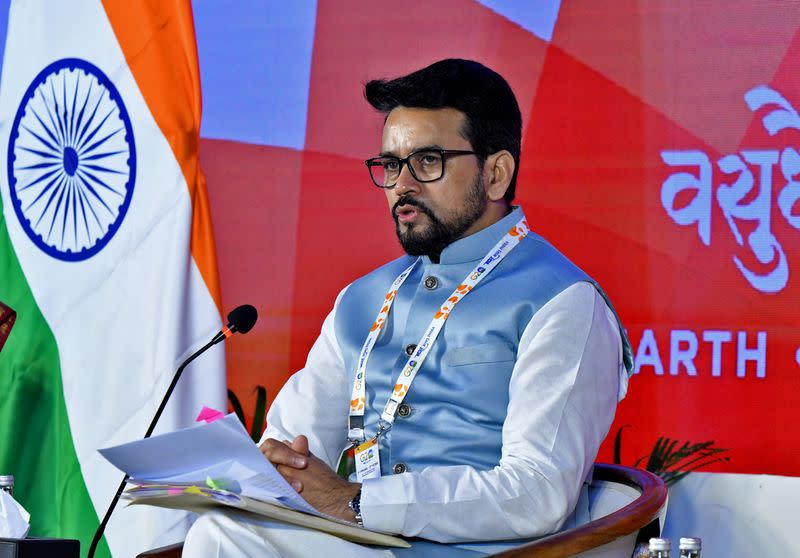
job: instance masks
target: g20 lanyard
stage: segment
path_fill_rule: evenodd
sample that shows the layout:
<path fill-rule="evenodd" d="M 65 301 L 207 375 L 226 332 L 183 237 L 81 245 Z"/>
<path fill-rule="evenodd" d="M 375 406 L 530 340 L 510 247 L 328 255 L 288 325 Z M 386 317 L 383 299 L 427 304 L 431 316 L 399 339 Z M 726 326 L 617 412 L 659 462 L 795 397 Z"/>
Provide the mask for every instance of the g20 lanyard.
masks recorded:
<path fill-rule="evenodd" d="M 375 439 L 392 426 L 396 417 L 397 408 L 401 404 L 409 390 L 411 385 L 451 312 L 458 303 L 512 251 L 530 231 L 524 216 L 506 234 L 456 288 L 451 295 L 439 308 L 403 369 L 383 410 Z M 363 345 L 359 357 L 350 404 L 348 440 L 357 445 L 365 439 L 364 420 L 366 397 L 366 367 L 373 348 L 382 331 L 398 291 L 419 261 L 418 258 L 396 278 L 385 297 L 377 316 Z"/>

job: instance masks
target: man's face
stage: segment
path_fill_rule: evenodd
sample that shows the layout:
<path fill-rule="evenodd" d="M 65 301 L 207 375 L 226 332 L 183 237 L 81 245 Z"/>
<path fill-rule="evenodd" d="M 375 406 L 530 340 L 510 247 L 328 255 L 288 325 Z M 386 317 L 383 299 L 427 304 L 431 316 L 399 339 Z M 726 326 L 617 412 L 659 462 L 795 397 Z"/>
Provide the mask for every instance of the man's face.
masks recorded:
<path fill-rule="evenodd" d="M 486 210 L 487 201 L 482 174 L 476 156 L 472 155 L 445 156 L 443 177 L 433 182 L 422 183 L 415 180 L 405 164 L 394 188 L 385 190 L 399 240 L 405 251 L 411 255 L 428 255 L 437 258 L 444 247 L 456 240 L 482 228 L 477 223 Z M 472 151 L 471 144 L 461 134 L 465 120 L 463 113 L 454 109 L 427 109 L 399 107 L 390 112 L 384 126 L 381 154 L 403 158 L 416 151 L 425 148 Z"/>

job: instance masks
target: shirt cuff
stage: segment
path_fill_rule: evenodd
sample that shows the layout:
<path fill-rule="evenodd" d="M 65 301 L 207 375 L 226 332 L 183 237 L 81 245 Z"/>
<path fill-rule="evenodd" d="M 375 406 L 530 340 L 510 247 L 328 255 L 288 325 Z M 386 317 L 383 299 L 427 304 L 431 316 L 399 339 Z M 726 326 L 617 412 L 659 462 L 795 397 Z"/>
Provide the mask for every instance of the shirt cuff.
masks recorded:
<path fill-rule="evenodd" d="M 405 477 L 409 477 L 408 473 L 371 479 L 367 479 L 362 482 L 361 511 L 364 527 L 371 530 L 395 534 L 402 533 L 408 507 L 406 497 Z"/>

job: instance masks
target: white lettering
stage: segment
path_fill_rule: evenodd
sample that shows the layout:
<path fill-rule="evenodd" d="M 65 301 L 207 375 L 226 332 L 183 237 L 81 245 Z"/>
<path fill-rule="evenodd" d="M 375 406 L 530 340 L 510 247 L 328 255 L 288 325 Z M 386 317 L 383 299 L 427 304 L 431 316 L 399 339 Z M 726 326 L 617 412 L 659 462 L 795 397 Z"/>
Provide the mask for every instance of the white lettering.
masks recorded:
<path fill-rule="evenodd" d="M 694 362 L 698 349 L 698 340 L 696 334 L 690 330 L 672 330 L 670 338 L 670 375 L 678 375 L 679 364 L 683 364 L 689 376 L 697 376 L 697 371 Z M 688 346 L 685 348 L 681 347 L 682 343 Z"/>
<path fill-rule="evenodd" d="M 749 365 L 751 379 L 755 371 L 755 378 L 760 379 L 766 378 L 767 351 L 767 331 L 738 331 L 734 338 L 734 332 L 729 330 L 705 330 L 675 329 L 664 333 L 669 333 L 669 353 L 663 356 L 669 363 L 668 376 L 677 377 L 683 373 L 692 378 L 705 373 L 714 378 L 723 377 L 723 368 L 729 377 L 733 377 L 734 369 L 737 378 L 746 378 Z M 662 359 L 654 331 L 648 328 L 643 330 L 636 349 L 633 374 L 638 374 L 644 367 L 652 367 L 655 376 L 665 376 L 665 360 Z M 723 346 L 736 342 L 736 367 L 733 366 L 733 345 L 728 352 Z M 800 348 L 795 356 L 800 365 Z M 706 344 L 700 346 L 700 339 Z"/>
<path fill-rule="evenodd" d="M 711 371 L 712 377 L 717 377 L 721 376 L 722 347 L 722 343 L 726 343 L 732 341 L 732 334 L 730 331 L 718 330 L 708 330 L 703 332 L 703 341 L 711 343 L 712 347 L 712 369 Z"/>
<path fill-rule="evenodd" d="M 634 360 L 635 365 L 633 374 L 638 374 L 642 366 L 653 366 L 656 375 L 664 375 L 664 369 L 659 353 L 658 347 L 652 329 L 645 329 L 637 349 L 636 356 Z"/>
<path fill-rule="evenodd" d="M 800 172 L 800 155 L 794 148 L 788 147 L 782 152 L 780 165 L 782 173 L 787 183 L 781 191 L 777 199 L 779 208 L 782 214 L 789 224 L 796 229 L 800 229 L 800 214 L 796 215 L 792 214 L 792 209 L 795 204 L 800 198 L 800 183 L 794 179 Z"/>
<path fill-rule="evenodd" d="M 787 258 L 782 247 L 771 231 L 772 168 L 779 160 L 778 151 L 759 151 L 750 150 L 742 152 L 742 158 L 738 155 L 727 155 L 718 161 L 719 169 L 728 174 L 739 173 L 733 185 L 722 183 L 717 191 L 717 201 L 738 244 L 744 246 L 744 239 L 738 227 L 737 220 L 754 221 L 758 223 L 754 231 L 747 236 L 747 245 L 761 264 L 776 262 L 771 271 L 763 275 L 754 272 L 747 268 L 738 256 L 733 257 L 734 262 L 739 270 L 751 284 L 760 291 L 773 293 L 778 292 L 786 286 L 789 274 Z M 740 204 L 743 199 L 751 197 L 754 185 L 754 176 L 746 163 L 760 166 L 760 187 L 754 199 L 746 204 Z"/>
<path fill-rule="evenodd" d="M 661 193 L 661 202 L 668 215 L 679 225 L 688 225 L 697 223 L 699 237 L 706 246 L 710 245 L 711 239 L 711 214 L 712 170 L 711 164 L 707 155 L 701 151 L 661 151 L 661 158 L 668 166 L 698 166 L 698 174 L 694 175 L 687 172 L 681 172 L 673 174 L 663 183 Z M 675 199 L 683 190 L 695 190 L 696 194 L 693 200 L 686 206 L 680 209 L 675 210 Z"/>
<path fill-rule="evenodd" d="M 744 96 L 745 101 L 752 112 L 755 112 L 764 107 L 770 105 L 774 105 L 780 108 L 767 113 L 762 119 L 762 123 L 770 136 L 774 136 L 779 132 L 785 129 L 800 129 L 800 116 L 790 103 L 777 91 L 765 85 L 760 85 L 746 92 Z"/>
<path fill-rule="evenodd" d="M 751 286 L 761 292 L 774 293 L 782 291 L 788 283 L 789 269 L 787 258 L 783 248 L 771 229 L 773 187 L 773 167 L 778 164 L 786 182 L 777 194 L 777 206 L 791 228 L 800 229 L 800 214 L 791 212 L 800 198 L 800 181 L 794 180 L 800 173 L 800 154 L 793 148 L 787 147 L 782 150 L 743 150 L 738 154 L 726 154 L 717 161 L 718 168 L 733 179 L 728 183 L 720 183 L 716 193 L 716 200 L 738 245 L 747 248 L 757 260 L 757 267 L 769 266 L 766 271 L 753 271 L 739 256 L 733 255 L 735 265 Z M 668 216 L 678 225 L 697 225 L 697 234 L 704 245 L 711 246 L 712 173 L 709 155 L 699 150 L 666 150 L 661 152 L 662 161 L 670 167 L 697 167 L 696 173 L 678 172 L 671 175 L 662 183 L 661 202 Z M 800 130 L 800 116 L 791 104 L 777 91 L 762 84 L 746 92 L 744 98 L 751 111 L 756 112 L 769 106 L 771 110 L 763 111 L 762 124 L 771 137 L 784 130 Z M 686 191 L 696 192 L 692 200 L 677 210 L 675 206 L 676 198 Z M 749 225 L 740 230 L 740 221 L 755 222 L 755 227 Z M 757 182 L 750 165 L 759 168 Z"/>
<path fill-rule="evenodd" d="M 746 374 L 746 367 L 747 361 L 756 361 L 756 377 L 763 378 L 766 376 L 766 341 L 767 339 L 766 332 L 757 332 L 757 344 L 755 348 L 747 348 L 747 333 L 739 330 L 737 344 L 737 377 L 744 378 Z"/>

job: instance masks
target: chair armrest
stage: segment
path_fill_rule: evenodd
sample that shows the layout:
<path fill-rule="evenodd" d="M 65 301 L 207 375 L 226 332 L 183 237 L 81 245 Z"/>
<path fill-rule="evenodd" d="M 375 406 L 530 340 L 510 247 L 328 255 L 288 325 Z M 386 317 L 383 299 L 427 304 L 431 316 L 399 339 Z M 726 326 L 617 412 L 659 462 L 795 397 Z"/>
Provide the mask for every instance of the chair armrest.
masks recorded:
<path fill-rule="evenodd" d="M 554 558 L 574 555 L 603 545 L 638 531 L 658 518 L 667 501 L 667 489 L 662 479 L 656 475 L 647 471 L 623 466 L 597 463 L 594 469 L 594 479 L 624 484 L 635 488 L 642 493 L 635 501 L 610 514 L 575 528 L 553 534 L 515 548 L 491 556 L 498 558 Z"/>

